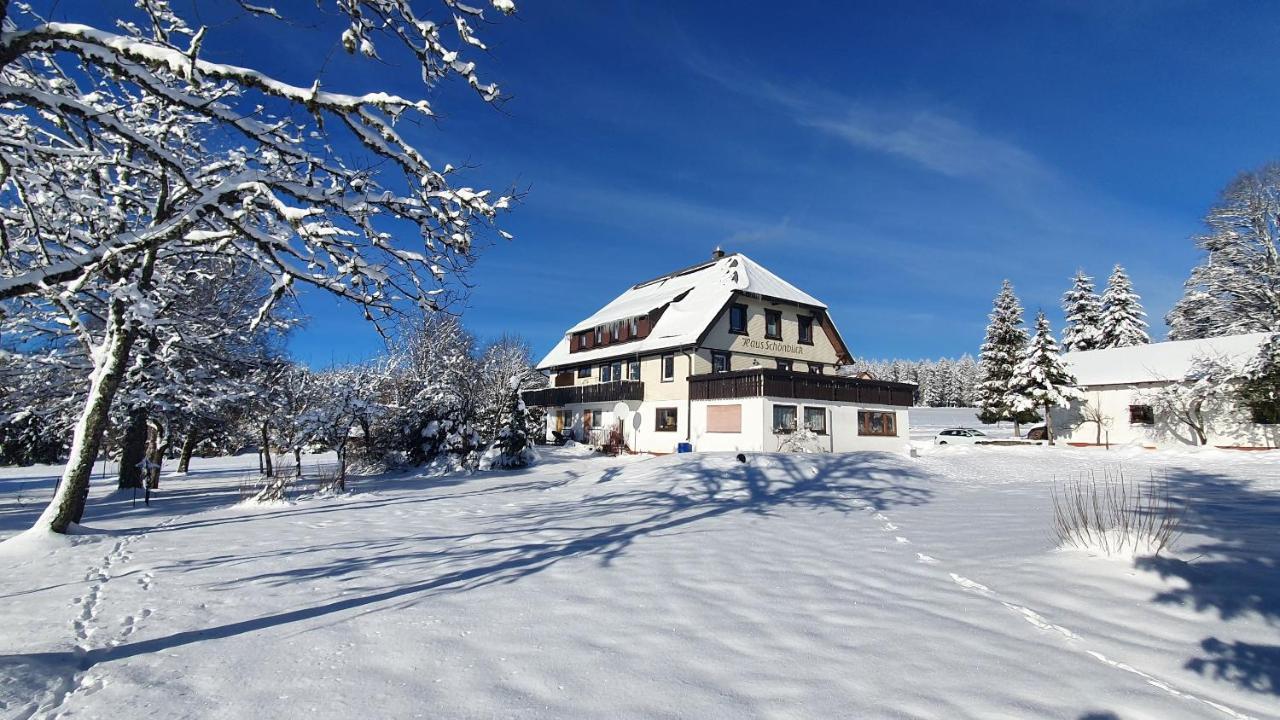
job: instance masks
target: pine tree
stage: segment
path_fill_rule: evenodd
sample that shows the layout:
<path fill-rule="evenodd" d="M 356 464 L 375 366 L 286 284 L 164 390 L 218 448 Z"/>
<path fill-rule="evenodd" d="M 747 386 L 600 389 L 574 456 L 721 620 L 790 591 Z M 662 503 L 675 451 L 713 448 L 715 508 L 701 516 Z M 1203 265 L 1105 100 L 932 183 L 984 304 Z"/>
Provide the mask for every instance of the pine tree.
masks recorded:
<path fill-rule="evenodd" d="M 1066 325 L 1063 332 L 1062 346 L 1065 352 L 1093 350 L 1101 346 L 1102 300 L 1096 293 L 1093 279 L 1085 274 L 1083 270 L 1078 270 L 1073 279 L 1073 286 L 1063 297 L 1063 306 L 1066 316 Z"/>
<path fill-rule="evenodd" d="M 1102 298 L 1103 306 L 1101 324 L 1101 348 L 1125 347 L 1150 343 L 1150 338 L 1147 332 L 1146 313 L 1142 307 L 1140 297 L 1134 290 L 1132 284 L 1123 267 L 1117 264 L 1109 278 L 1107 286 Z"/>
<path fill-rule="evenodd" d="M 1075 386 L 1076 380 L 1062 362 L 1058 345 L 1052 335 L 1048 320 L 1042 311 L 1037 314 L 1035 333 L 1027 347 L 1010 380 L 1006 402 L 1016 412 L 1032 412 L 1043 409 L 1049 445 L 1054 443 L 1051 411 L 1052 407 L 1065 407 L 1073 400 L 1081 399 L 1083 395 Z"/>
<path fill-rule="evenodd" d="M 1192 271 L 1185 285 L 1185 293 L 1167 316 L 1171 339 L 1178 340 L 1257 332 L 1280 332 L 1280 173 L 1280 164 L 1272 163 L 1257 170 L 1241 174 L 1223 191 L 1221 200 L 1205 217 L 1208 232 L 1197 238 L 1196 243 L 1205 253 L 1204 259 Z"/>
<path fill-rule="evenodd" d="M 1253 422 L 1274 424 L 1280 422 L 1280 333 L 1272 335 L 1261 347 L 1259 353 L 1244 369 L 1242 381 L 1237 393 L 1240 404 L 1251 410 Z"/>
<path fill-rule="evenodd" d="M 1026 347 L 1028 336 L 1023 319 L 1023 309 L 1010 282 L 1005 280 L 995 300 L 984 342 L 981 348 L 979 363 L 980 380 L 976 394 L 976 404 L 979 409 L 978 418 L 985 423 L 994 423 L 1004 419 L 1014 420 L 1016 435 L 1020 423 L 1033 421 L 1036 417 L 1035 413 L 1015 412 L 1008 403 L 1010 381 Z"/>

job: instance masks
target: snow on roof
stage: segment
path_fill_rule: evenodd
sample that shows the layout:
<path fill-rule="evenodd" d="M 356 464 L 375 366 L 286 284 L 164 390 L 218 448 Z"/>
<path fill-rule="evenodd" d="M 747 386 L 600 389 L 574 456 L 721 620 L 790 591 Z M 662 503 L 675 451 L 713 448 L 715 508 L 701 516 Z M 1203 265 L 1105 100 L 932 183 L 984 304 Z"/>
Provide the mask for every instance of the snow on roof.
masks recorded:
<path fill-rule="evenodd" d="M 713 321 L 734 292 L 742 292 L 789 301 L 826 310 L 827 306 L 744 255 L 736 253 L 634 285 L 591 316 L 574 325 L 538 365 L 539 369 L 589 362 L 597 359 L 649 352 L 692 344 Z M 640 340 L 573 353 L 569 353 L 569 334 L 642 315 L 670 303 L 647 338 Z"/>
<path fill-rule="evenodd" d="M 1234 365 L 1239 365 L 1253 358 L 1270 333 L 1254 333 L 1192 340 L 1163 342 L 1119 348 L 1066 353 L 1063 357 L 1080 386 L 1117 385 L 1184 379 L 1196 358 L 1205 357 L 1216 358 Z"/>

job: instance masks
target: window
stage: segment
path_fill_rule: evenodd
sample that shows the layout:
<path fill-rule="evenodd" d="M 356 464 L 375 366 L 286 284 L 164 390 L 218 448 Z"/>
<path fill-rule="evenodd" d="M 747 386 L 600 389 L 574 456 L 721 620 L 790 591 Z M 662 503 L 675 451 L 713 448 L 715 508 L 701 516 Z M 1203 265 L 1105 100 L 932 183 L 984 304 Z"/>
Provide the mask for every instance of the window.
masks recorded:
<path fill-rule="evenodd" d="M 777 369 L 781 370 L 790 371 L 794 368 L 791 360 L 785 359 L 777 359 Z"/>
<path fill-rule="evenodd" d="M 1259 424 L 1280 424 L 1280 401 L 1264 402 L 1251 403 L 1250 408 L 1253 422 Z"/>
<path fill-rule="evenodd" d="M 730 358 L 730 354 L 725 352 L 712 351 L 711 357 L 712 372 L 720 373 L 729 371 L 731 367 Z"/>
<path fill-rule="evenodd" d="M 673 380 L 675 375 L 675 371 L 674 362 L 675 358 L 674 354 L 662 355 L 661 362 L 661 380 L 664 382 L 669 382 Z"/>
<path fill-rule="evenodd" d="M 741 424 L 742 407 L 739 403 L 730 405 L 713 405 L 707 406 L 707 433 L 741 433 Z"/>
<path fill-rule="evenodd" d="M 786 434 L 796 431 L 797 407 L 792 405 L 773 405 L 773 432 L 776 434 Z"/>
<path fill-rule="evenodd" d="M 599 381 L 603 383 L 612 382 L 612 367 L 608 364 L 604 364 L 600 366 L 599 373 Z"/>
<path fill-rule="evenodd" d="M 585 349 L 591 346 L 592 335 L 591 331 L 583 331 L 576 334 L 577 343 L 576 344 L 578 349 Z"/>
<path fill-rule="evenodd" d="M 610 342 L 618 342 L 620 338 L 620 333 L 621 323 L 615 322 L 610 325 Z"/>
<path fill-rule="evenodd" d="M 813 344 L 813 316 L 801 315 L 798 318 L 798 342 L 804 344 Z"/>
<path fill-rule="evenodd" d="M 597 346 L 603 344 L 603 336 L 601 327 L 596 327 L 594 330 L 594 344 Z"/>
<path fill-rule="evenodd" d="M 868 436 L 897 436 L 896 427 L 896 416 L 895 412 L 877 411 L 860 411 L 858 413 L 859 435 Z"/>
<path fill-rule="evenodd" d="M 729 333 L 748 335 L 747 318 L 748 306 L 741 304 L 734 304 L 730 306 L 729 321 Z"/>
<path fill-rule="evenodd" d="M 661 432 L 673 432 L 677 430 L 677 408 L 656 408 L 655 430 Z"/>
<path fill-rule="evenodd" d="M 782 313 L 776 310 L 765 310 L 765 336 L 769 339 L 782 339 L 781 319 Z"/>
<path fill-rule="evenodd" d="M 629 319 L 629 337 L 633 338 L 637 338 L 639 334 L 639 319 L 635 317 Z"/>
<path fill-rule="evenodd" d="M 1148 405 L 1129 405 L 1129 422 L 1133 425 L 1154 425 L 1154 414 L 1152 406 Z"/>
<path fill-rule="evenodd" d="M 631 360 L 628 365 L 628 379 L 634 381 L 640 381 L 640 364 L 639 360 Z"/>
<path fill-rule="evenodd" d="M 817 374 L 822 375 L 824 369 L 822 364 L 818 363 L 814 363 L 810 362 L 808 366 L 809 373 L 813 374 Z"/>
<path fill-rule="evenodd" d="M 804 409 L 804 417 L 805 427 L 816 434 L 823 435 L 827 435 L 827 415 L 825 407 L 810 407 L 806 406 Z"/>
<path fill-rule="evenodd" d="M 591 368 L 588 364 L 587 366 L 580 366 L 577 370 L 577 378 L 589 378 L 591 375 Z"/>
<path fill-rule="evenodd" d="M 586 411 L 589 427 L 593 429 L 600 429 L 603 425 L 604 415 L 604 411 L 600 410 L 591 411 Z"/>

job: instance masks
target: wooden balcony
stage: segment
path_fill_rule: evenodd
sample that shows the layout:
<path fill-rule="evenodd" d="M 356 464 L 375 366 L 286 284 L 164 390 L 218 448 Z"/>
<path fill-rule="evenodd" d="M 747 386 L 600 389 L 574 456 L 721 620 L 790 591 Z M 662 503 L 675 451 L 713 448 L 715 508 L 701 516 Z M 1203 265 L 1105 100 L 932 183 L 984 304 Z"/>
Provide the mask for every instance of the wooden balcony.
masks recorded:
<path fill-rule="evenodd" d="M 694 400 L 722 400 L 752 397 L 774 397 L 910 407 L 913 403 L 916 386 L 911 384 L 761 368 L 690 376 L 690 397 Z"/>
<path fill-rule="evenodd" d="M 599 383 L 577 386 L 552 387 L 537 390 L 525 391 L 521 396 L 527 405 L 542 407 L 559 407 L 570 404 L 615 402 L 624 401 L 643 401 L 644 383 L 639 381 L 621 381 L 617 382 Z"/>

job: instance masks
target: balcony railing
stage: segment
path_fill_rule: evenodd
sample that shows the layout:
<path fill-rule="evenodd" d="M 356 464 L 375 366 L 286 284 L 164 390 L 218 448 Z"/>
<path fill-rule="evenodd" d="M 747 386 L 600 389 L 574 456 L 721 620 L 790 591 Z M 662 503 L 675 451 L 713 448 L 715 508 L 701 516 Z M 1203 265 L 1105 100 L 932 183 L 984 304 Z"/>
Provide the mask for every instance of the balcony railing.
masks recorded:
<path fill-rule="evenodd" d="M 828 375 L 824 375 L 763 368 L 753 368 L 746 370 L 689 376 L 690 396 L 692 400 L 720 400 L 753 397 L 773 397 L 900 406 L 912 406 L 916 386 L 911 384 Z"/>
<path fill-rule="evenodd" d="M 553 387 L 523 392 L 522 397 L 527 405 L 543 407 L 557 407 L 570 404 L 595 403 L 643 400 L 644 386 L 641 381 L 621 381 L 575 386 Z"/>

